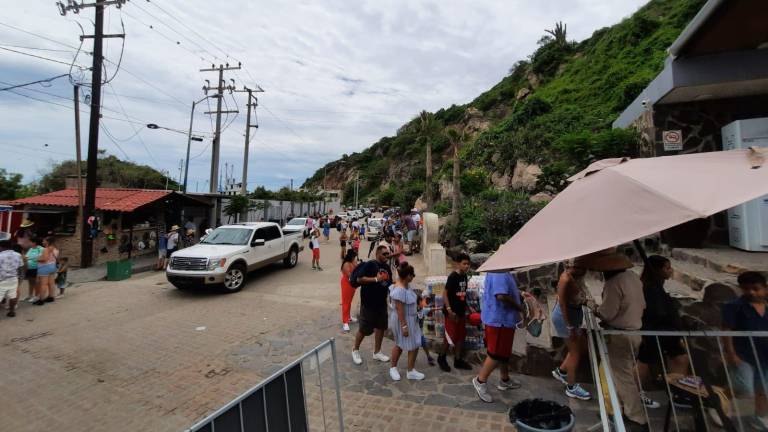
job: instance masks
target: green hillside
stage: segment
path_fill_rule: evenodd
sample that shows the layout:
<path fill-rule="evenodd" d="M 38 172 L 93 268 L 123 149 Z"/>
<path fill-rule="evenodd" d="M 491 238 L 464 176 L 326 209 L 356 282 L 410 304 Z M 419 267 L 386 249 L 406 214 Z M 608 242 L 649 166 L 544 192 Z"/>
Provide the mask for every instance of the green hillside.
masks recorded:
<path fill-rule="evenodd" d="M 526 59 L 515 63 L 506 77 L 468 104 L 441 109 L 432 115 L 438 126 L 428 133 L 421 132 L 419 116 L 400 128 L 395 136 L 383 138 L 362 152 L 348 155 L 321 168 L 305 183 L 306 188 L 319 185 L 326 171 L 326 182 L 350 192 L 355 174 L 361 177 L 361 197 L 379 204 L 409 206 L 425 192 L 425 156 L 427 142 L 432 148 L 434 175 L 430 186 L 435 197 L 432 208 L 439 213 L 450 212 L 450 197 L 441 195 L 452 175 L 452 143 L 459 139 L 461 169 L 462 215 L 457 231 L 462 239 L 473 238 L 492 248 L 535 212 L 539 206 L 528 201 L 527 196 L 541 192 L 555 193 L 564 186 L 564 178 L 596 159 L 621 155 L 633 156 L 637 148 L 639 138 L 633 131 L 611 130 L 610 125 L 620 113 L 662 69 L 668 47 L 706 1 L 702 0 L 652 0 L 632 16 L 613 26 L 595 31 L 591 37 L 581 42 L 567 40 L 567 23 L 553 23 L 553 28 L 543 33 L 537 50 Z M 542 172 L 535 184 L 518 191 L 500 185 L 498 179 L 511 175 L 517 164 L 536 164 Z M 505 226 L 504 232 L 488 234 L 484 226 Z M 452 141 L 447 130 L 456 130 Z"/>

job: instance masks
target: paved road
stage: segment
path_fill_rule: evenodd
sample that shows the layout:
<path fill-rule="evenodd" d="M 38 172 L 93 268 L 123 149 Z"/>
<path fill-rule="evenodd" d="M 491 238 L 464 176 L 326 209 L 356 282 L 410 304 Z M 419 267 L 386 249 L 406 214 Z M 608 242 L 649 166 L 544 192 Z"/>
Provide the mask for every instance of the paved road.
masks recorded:
<path fill-rule="evenodd" d="M 533 395 L 554 395 L 562 400 L 557 386 L 546 380 L 525 379 L 526 388 L 504 396 L 500 402 L 489 405 L 478 402 L 469 384 L 470 374 L 448 375 L 428 366 L 422 355 L 417 366 L 429 376 L 423 383 L 389 382 L 386 365 L 370 361 L 371 341 L 363 346 L 365 365 L 355 367 L 349 358 L 352 336 L 339 331 L 339 260 L 336 240 L 322 247 L 323 272 L 311 270 L 309 251 L 302 252 L 298 267 L 289 271 L 277 265 L 253 274 L 242 292 L 225 296 L 214 291 L 182 292 L 169 285 L 161 273 L 142 274 L 121 282 L 100 282 L 77 285 L 53 305 L 22 307 L 14 320 L 0 316 L 0 412 L 0 431 L 83 430 L 136 431 L 180 431 L 260 381 L 282 365 L 329 337 L 338 337 L 345 423 L 349 431 L 388 430 L 506 430 L 504 411 L 513 401 Z M 317 413 L 316 401 L 310 401 L 310 412 Z M 385 353 L 391 349 L 391 341 L 385 341 Z M 416 258 L 417 274 L 423 268 Z"/>

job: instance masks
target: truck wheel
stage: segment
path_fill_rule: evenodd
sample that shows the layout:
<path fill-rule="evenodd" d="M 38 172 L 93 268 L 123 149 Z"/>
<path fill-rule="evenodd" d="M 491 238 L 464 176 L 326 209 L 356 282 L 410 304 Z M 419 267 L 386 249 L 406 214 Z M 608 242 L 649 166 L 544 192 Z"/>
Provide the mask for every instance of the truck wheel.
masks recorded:
<path fill-rule="evenodd" d="M 283 261 L 284 266 L 287 268 L 292 268 L 296 266 L 298 261 L 298 252 L 297 250 L 294 246 L 290 251 L 288 255 Z"/>
<path fill-rule="evenodd" d="M 225 280 L 223 286 L 225 291 L 229 293 L 236 292 L 241 290 L 245 282 L 246 273 L 244 267 L 240 264 L 233 264 L 227 271 L 225 276 Z"/>

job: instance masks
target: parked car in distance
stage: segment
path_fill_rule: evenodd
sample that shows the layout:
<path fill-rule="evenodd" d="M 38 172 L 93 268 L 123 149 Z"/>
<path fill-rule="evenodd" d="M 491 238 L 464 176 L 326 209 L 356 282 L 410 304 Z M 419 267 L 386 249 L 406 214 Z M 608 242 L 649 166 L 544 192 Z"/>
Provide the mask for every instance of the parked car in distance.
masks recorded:
<path fill-rule="evenodd" d="M 225 292 L 237 292 L 243 287 L 248 272 L 282 260 L 286 268 L 296 267 L 299 252 L 303 250 L 301 233 L 283 233 L 279 225 L 272 222 L 249 223 L 219 226 L 203 240 L 193 246 L 179 250 L 171 255 L 166 272 L 167 280 L 180 290 L 208 285 L 221 286 Z"/>
<path fill-rule="evenodd" d="M 282 231 L 287 234 L 288 233 L 292 233 L 301 232 L 305 238 L 309 236 L 309 228 L 307 225 L 307 218 L 299 217 L 301 218 L 294 218 L 289 221 L 282 227 Z"/>
<path fill-rule="evenodd" d="M 344 212 L 341 212 L 337 214 L 337 218 L 338 217 L 343 221 L 349 221 L 349 217 L 348 213 Z"/>
<path fill-rule="evenodd" d="M 367 223 L 366 238 L 368 240 L 372 240 L 376 238 L 380 234 L 382 229 L 384 225 L 384 219 L 380 218 L 370 218 Z"/>

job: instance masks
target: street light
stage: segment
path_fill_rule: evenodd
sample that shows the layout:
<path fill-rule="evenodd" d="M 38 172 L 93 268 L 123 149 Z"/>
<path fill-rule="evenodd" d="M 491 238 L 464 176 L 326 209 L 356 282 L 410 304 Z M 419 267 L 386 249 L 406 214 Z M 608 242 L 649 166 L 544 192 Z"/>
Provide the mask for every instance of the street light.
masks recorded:
<path fill-rule="evenodd" d="M 192 106 L 190 117 L 190 122 L 188 136 L 188 141 L 186 153 L 184 173 L 183 190 L 185 194 L 187 192 L 188 172 L 190 155 L 191 141 L 202 141 L 202 138 L 192 136 L 192 129 L 193 125 L 194 113 L 196 105 L 210 97 L 216 97 L 219 95 L 213 96 L 209 96 L 207 95 L 201 99 L 197 101 L 193 101 Z"/>

